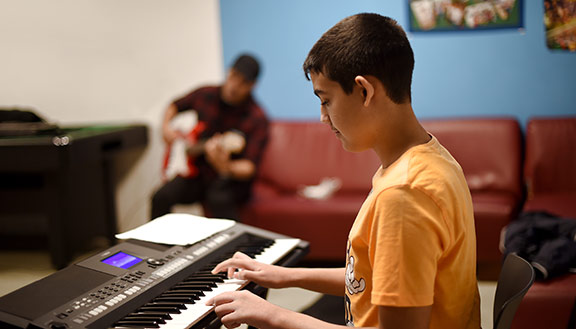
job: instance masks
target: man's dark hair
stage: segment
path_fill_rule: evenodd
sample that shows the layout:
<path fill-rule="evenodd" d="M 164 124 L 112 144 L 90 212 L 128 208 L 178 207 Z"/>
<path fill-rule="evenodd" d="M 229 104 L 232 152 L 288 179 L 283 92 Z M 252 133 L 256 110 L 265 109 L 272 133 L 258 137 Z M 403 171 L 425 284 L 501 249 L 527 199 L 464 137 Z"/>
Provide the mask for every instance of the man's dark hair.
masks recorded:
<path fill-rule="evenodd" d="M 259 75 L 260 71 L 260 65 L 258 61 L 254 56 L 247 54 L 243 54 L 238 56 L 234 63 L 232 67 L 234 69 L 243 75 L 245 79 L 252 82 L 256 81 Z"/>
<path fill-rule="evenodd" d="M 310 73 L 322 73 L 328 78 L 339 83 L 344 91 L 349 95 L 353 90 L 355 77 L 359 75 L 372 75 L 379 79 L 386 89 L 388 97 L 394 102 L 399 104 L 411 101 L 411 84 L 414 65 L 414 55 L 406 34 L 399 24 L 391 18 L 371 13 L 363 13 L 345 18 L 323 34 L 310 51 L 303 65 L 304 72 L 308 80 L 310 80 Z"/>

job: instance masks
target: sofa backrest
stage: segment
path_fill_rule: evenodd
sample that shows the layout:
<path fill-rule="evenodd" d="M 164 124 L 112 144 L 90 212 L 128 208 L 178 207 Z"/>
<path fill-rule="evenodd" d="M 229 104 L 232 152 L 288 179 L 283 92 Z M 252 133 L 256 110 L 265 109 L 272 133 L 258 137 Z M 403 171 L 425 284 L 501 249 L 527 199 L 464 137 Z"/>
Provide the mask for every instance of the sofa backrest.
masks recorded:
<path fill-rule="evenodd" d="M 464 172 L 468 184 L 471 191 L 500 191 L 511 192 L 520 199 L 522 195 L 522 134 L 518 122 L 513 118 L 464 118 L 456 119 L 426 120 L 422 121 L 423 126 L 440 141 L 460 164 Z"/>
<path fill-rule="evenodd" d="M 533 118 L 528 121 L 526 132 L 526 149 L 524 173 L 529 195 L 536 193 L 543 193 L 576 191 L 576 117 L 548 118 L 540 117 L 542 118 Z"/>
<path fill-rule="evenodd" d="M 330 177 L 337 177 L 342 181 L 341 192 L 361 191 L 367 194 L 371 187 L 371 180 L 380 163 L 374 152 L 368 151 L 357 153 L 352 153 L 344 150 L 340 141 L 328 126 L 320 122 L 304 121 L 277 121 L 272 122 L 270 128 L 270 138 L 262 159 L 259 172 L 259 180 L 287 192 L 292 192 L 306 185 L 318 185 L 323 178 Z"/>

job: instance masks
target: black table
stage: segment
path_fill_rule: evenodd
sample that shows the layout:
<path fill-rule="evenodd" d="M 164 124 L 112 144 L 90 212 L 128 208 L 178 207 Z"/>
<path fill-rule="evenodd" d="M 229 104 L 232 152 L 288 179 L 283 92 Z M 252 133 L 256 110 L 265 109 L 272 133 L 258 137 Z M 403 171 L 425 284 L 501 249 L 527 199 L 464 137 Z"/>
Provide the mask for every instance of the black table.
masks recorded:
<path fill-rule="evenodd" d="M 115 156 L 126 150 L 146 146 L 148 138 L 147 126 L 140 124 L 128 125 L 101 125 L 70 127 L 63 127 L 54 132 L 25 136 L 0 137 L 0 221 L 3 214 L 10 215 L 26 213 L 42 214 L 47 220 L 47 233 L 52 263 L 58 269 L 66 267 L 76 252 L 92 238 L 104 235 L 111 244 L 115 242 L 116 226 L 115 189 L 114 175 L 111 170 Z"/>

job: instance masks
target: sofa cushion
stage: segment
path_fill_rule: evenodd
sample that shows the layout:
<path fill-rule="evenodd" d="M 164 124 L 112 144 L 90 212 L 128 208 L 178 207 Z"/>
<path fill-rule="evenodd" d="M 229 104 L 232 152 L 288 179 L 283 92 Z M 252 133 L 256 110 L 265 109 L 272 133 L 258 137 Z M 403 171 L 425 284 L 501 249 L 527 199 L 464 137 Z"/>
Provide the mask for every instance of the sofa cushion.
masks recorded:
<path fill-rule="evenodd" d="M 565 193 L 541 193 L 531 197 L 525 202 L 523 210 L 526 211 L 546 211 L 560 217 L 572 218 L 576 218 L 576 192 L 567 192 Z"/>
<path fill-rule="evenodd" d="M 371 180 L 380 163 L 375 153 L 371 151 L 352 153 L 344 150 L 339 140 L 328 126 L 319 122 L 275 121 L 270 125 L 270 138 L 259 169 L 259 180 L 286 192 L 293 192 L 306 185 L 317 185 L 324 177 L 338 177 L 341 181 L 341 191 L 367 193 L 371 188 Z"/>
<path fill-rule="evenodd" d="M 528 190 L 524 211 L 546 211 L 562 217 L 576 218 L 576 117 L 562 117 L 560 118 L 533 118 L 528 123 L 526 133 L 526 156 L 524 172 Z"/>
<path fill-rule="evenodd" d="M 576 117 L 565 117 L 563 118 L 533 118 L 528 123 L 526 131 L 526 152 L 524 173 L 528 188 L 528 199 L 543 193 L 554 193 L 563 192 L 576 193 Z"/>
<path fill-rule="evenodd" d="M 512 193 L 500 192 L 480 192 L 472 192 L 472 197 L 474 209 L 477 241 L 477 258 L 479 263 L 483 263 L 498 262 L 501 258 L 502 254 L 499 248 L 501 229 L 510 223 L 510 220 L 516 216 L 518 209 L 516 198 Z"/>

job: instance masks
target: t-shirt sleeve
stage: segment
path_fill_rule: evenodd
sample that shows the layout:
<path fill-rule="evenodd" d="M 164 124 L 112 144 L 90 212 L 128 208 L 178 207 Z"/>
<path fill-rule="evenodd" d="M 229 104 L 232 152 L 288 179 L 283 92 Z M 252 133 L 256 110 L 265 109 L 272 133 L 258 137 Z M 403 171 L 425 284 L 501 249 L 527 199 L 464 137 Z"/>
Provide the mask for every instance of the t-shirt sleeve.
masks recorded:
<path fill-rule="evenodd" d="M 198 92 L 199 91 L 195 90 L 180 98 L 172 102 L 175 106 L 178 112 L 180 112 L 188 110 L 196 110 L 196 104 Z"/>
<path fill-rule="evenodd" d="M 372 303 L 377 305 L 390 306 L 427 306 L 433 304 L 435 279 L 437 272 L 437 265 L 441 260 L 445 243 L 448 236 L 446 227 L 441 210 L 435 202 L 422 191 L 407 186 L 391 188 L 381 192 L 375 200 L 374 217 L 370 240 L 370 253 L 373 266 L 373 278 Z"/>

